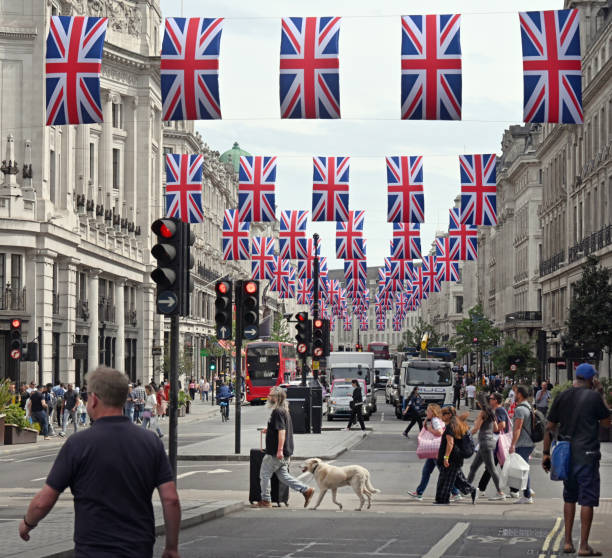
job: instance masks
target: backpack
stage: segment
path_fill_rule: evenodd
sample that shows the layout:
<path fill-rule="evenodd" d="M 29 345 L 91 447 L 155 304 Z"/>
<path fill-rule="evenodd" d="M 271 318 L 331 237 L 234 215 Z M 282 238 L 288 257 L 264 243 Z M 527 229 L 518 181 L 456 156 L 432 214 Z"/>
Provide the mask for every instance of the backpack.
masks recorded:
<path fill-rule="evenodd" d="M 530 410 L 531 416 L 530 432 L 529 433 L 532 440 L 535 443 L 541 442 L 544 438 L 546 427 L 547 420 L 542 412 L 526 404 L 521 403 L 521 406 L 523 406 Z"/>
<path fill-rule="evenodd" d="M 475 445 L 474 440 L 469 430 L 468 430 L 460 440 L 459 440 L 457 444 L 460 456 L 463 458 L 470 458 L 475 452 Z"/>

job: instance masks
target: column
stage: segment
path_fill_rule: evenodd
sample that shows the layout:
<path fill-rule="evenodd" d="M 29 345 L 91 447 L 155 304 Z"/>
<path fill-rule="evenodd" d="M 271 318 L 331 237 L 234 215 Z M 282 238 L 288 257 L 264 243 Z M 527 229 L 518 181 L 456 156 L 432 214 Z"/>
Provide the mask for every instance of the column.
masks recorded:
<path fill-rule="evenodd" d="M 108 92 L 102 95 L 103 105 L 103 115 L 104 121 L 102 124 L 102 134 L 100 140 L 98 154 L 98 192 L 96 198 L 96 204 L 105 204 L 107 197 L 107 193 L 111 192 L 112 184 L 111 185 L 112 177 L 112 103 L 113 95 Z M 104 209 L 110 209 L 108 206 Z"/>
<path fill-rule="evenodd" d="M 73 344 L 75 340 L 76 328 L 76 268 L 77 260 L 70 258 L 60 258 L 58 264 L 58 289 L 60 309 L 60 314 L 64 320 L 60 332 L 60 376 L 62 381 L 74 383 L 75 379 L 75 362 L 73 352 Z"/>
<path fill-rule="evenodd" d="M 43 249 L 36 251 L 35 259 L 36 273 L 35 283 L 36 287 L 35 297 L 36 303 L 36 319 L 29 336 L 32 339 L 38 335 L 38 327 L 42 328 L 43 337 L 42 352 L 43 376 L 43 383 L 52 382 L 52 357 L 53 297 L 53 266 L 57 253 L 50 250 Z M 31 377 L 29 379 L 36 379 L 32 370 L 28 369 Z"/>
<path fill-rule="evenodd" d="M 90 318 L 88 348 L 88 365 L 90 370 L 94 370 L 98 366 L 100 358 L 99 351 L 99 308 L 98 304 L 99 294 L 99 283 L 98 281 L 101 270 L 97 269 L 91 269 L 88 273 L 88 305 Z"/>
<path fill-rule="evenodd" d="M 137 379 L 141 379 L 143 383 L 148 383 L 153 375 L 153 364 L 152 349 L 154 341 L 154 330 L 158 330 L 161 338 L 160 345 L 163 345 L 163 321 L 161 321 L 155 311 L 155 290 L 152 284 L 142 284 L 137 290 L 137 294 L 136 298 L 137 302 L 138 329 L 137 352 Z M 155 357 L 159 364 L 161 357 Z"/>
<path fill-rule="evenodd" d="M 76 127 L 75 158 L 75 187 L 74 191 L 75 203 L 77 195 L 83 195 L 87 196 L 88 190 L 87 186 L 89 179 L 89 134 L 88 127 L 80 125 Z"/>
<path fill-rule="evenodd" d="M 117 278 L 115 281 L 115 300 L 116 316 L 115 321 L 117 329 L 117 333 L 115 345 L 115 368 L 125 372 L 125 318 L 124 291 L 126 282 L 124 278 Z"/>

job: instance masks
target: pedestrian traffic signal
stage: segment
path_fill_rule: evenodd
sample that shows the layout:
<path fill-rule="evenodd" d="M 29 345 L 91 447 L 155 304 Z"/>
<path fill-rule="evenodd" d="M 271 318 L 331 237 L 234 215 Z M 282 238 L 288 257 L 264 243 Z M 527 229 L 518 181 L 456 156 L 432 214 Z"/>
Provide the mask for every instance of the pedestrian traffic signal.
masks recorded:
<path fill-rule="evenodd" d="M 240 298 L 237 297 L 237 309 L 240 313 L 240 320 L 239 322 L 241 330 L 237 335 L 247 339 L 257 339 L 259 336 L 259 281 L 248 280 L 250 281 L 239 281 Z"/>
<path fill-rule="evenodd" d="M 17 361 L 21 359 L 23 352 L 23 342 L 21 328 L 22 323 L 20 319 L 16 318 L 11 320 L 10 324 L 9 341 L 9 352 L 10 358 Z"/>
<path fill-rule="evenodd" d="M 315 319 L 313 322 L 313 357 L 321 357 L 328 356 L 330 351 L 330 325 L 329 320 L 319 319 Z"/>
<path fill-rule="evenodd" d="M 297 343 L 297 351 L 300 356 L 304 357 L 309 356 L 311 348 L 311 322 L 308 318 L 308 312 L 300 312 L 295 315 L 297 322 L 295 326 L 297 333 L 295 336 Z"/>
<path fill-rule="evenodd" d="M 227 340 L 232 338 L 232 282 L 227 280 L 220 280 L 215 283 L 215 291 L 216 295 L 215 306 L 215 313 L 216 335 L 219 340 Z"/>

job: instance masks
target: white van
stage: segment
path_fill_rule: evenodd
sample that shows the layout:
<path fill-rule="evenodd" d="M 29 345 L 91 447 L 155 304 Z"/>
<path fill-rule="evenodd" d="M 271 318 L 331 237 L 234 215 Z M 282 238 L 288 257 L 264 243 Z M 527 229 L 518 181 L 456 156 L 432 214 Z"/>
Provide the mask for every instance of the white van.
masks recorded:
<path fill-rule="evenodd" d="M 392 360 L 386 360 L 376 359 L 374 362 L 374 387 L 384 389 L 386 385 L 388 380 L 394 375 L 394 366 Z"/>
<path fill-rule="evenodd" d="M 410 358 L 403 362 L 400 375 L 400 388 L 402 400 L 410 396 L 413 388 L 417 387 L 424 403 L 424 411 L 428 403 L 436 403 L 441 406 L 446 405 L 452 405 L 453 401 L 454 381 L 454 375 L 452 371 L 452 363 L 430 358 Z"/>

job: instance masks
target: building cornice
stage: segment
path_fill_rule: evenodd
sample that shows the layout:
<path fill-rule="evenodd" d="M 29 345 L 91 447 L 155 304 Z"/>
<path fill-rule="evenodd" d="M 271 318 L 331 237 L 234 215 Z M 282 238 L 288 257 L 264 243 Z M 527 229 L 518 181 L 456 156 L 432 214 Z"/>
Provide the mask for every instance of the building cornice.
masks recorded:
<path fill-rule="evenodd" d="M 31 41 L 35 40 L 38 35 L 37 27 L 29 28 L 21 28 L 10 26 L 0 26 L 0 39 L 17 40 L 26 40 Z"/>

